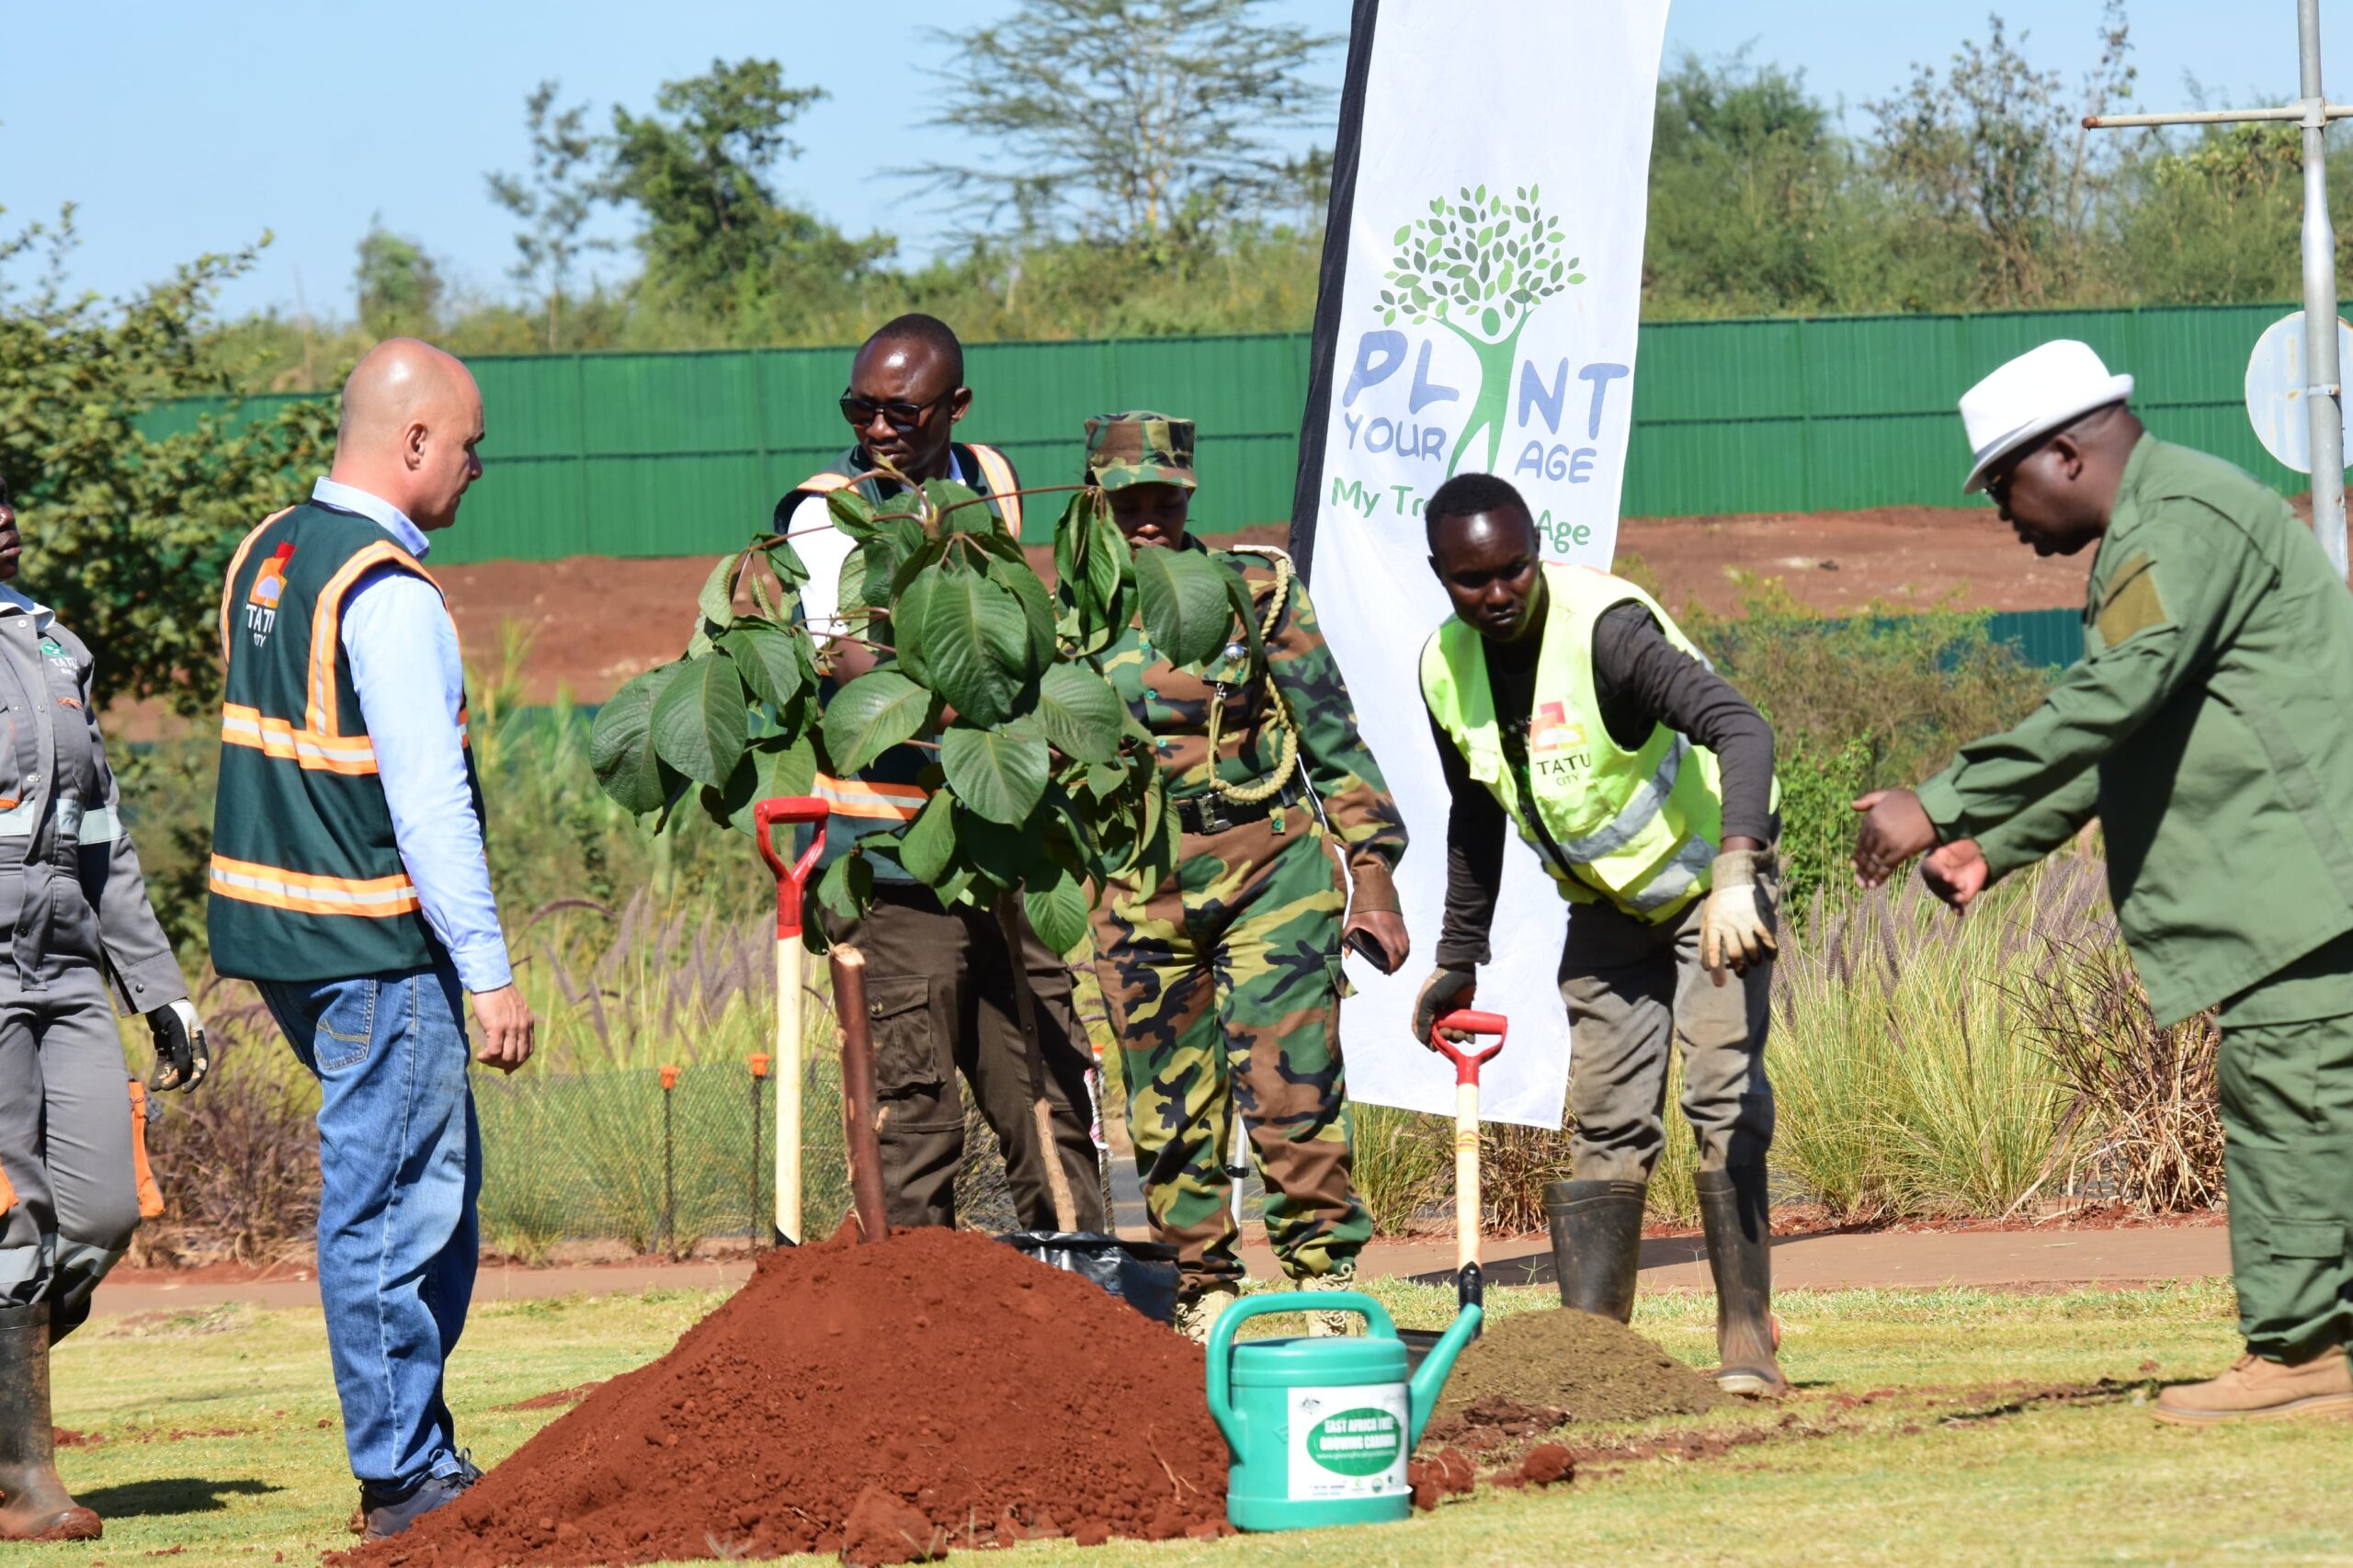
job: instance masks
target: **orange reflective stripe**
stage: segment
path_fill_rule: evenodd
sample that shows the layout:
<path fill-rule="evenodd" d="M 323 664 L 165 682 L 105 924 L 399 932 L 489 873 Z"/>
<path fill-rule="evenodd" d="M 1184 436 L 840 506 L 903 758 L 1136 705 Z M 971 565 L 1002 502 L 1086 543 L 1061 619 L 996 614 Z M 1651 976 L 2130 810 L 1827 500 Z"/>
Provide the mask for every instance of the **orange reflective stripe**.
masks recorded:
<path fill-rule="evenodd" d="M 165 1203 L 152 1169 L 146 1143 L 146 1121 L 147 1092 L 144 1084 L 135 1077 L 127 1081 L 131 1119 L 132 1159 L 139 1215 L 142 1220 L 159 1218 L 165 1212 Z"/>
<path fill-rule="evenodd" d="M 1022 530 L 1022 510 L 1017 480 L 1009 462 L 997 449 L 974 443 L 970 448 L 981 469 L 984 485 L 1008 531 L 1017 540 Z"/>
<path fill-rule="evenodd" d="M 405 874 L 358 880 L 319 876 L 230 858 L 216 853 L 210 858 L 210 887 L 221 897 L 301 913 L 382 917 L 415 913 L 421 907 L 415 887 Z"/>
<path fill-rule="evenodd" d="M 380 771 L 371 740 L 366 736 L 330 736 L 295 728 L 290 722 L 264 715 L 252 707 L 224 703 L 222 729 L 222 744 L 257 748 L 271 757 L 295 761 L 304 768 L 347 775 L 371 775 Z"/>
<path fill-rule="evenodd" d="M 335 710 L 335 662 L 343 597 L 363 574 L 378 565 L 393 564 L 422 578 L 439 591 L 438 585 L 414 557 L 391 540 L 384 540 L 363 547 L 344 562 L 321 590 L 314 604 L 308 705 L 306 710 L 307 728 L 322 736 L 339 733 Z"/>
<path fill-rule="evenodd" d="M 290 506 L 271 515 L 244 537 L 233 555 L 223 586 L 220 615 L 220 636 L 224 665 L 229 656 L 230 632 L 235 580 L 252 548 L 263 531 L 294 509 Z"/>
<path fill-rule="evenodd" d="M 5 1170 L 0 1170 L 0 1215 L 4 1215 L 15 1208 L 18 1200 L 17 1192 L 6 1174 Z"/>
<path fill-rule="evenodd" d="M 838 779 L 819 774 L 814 780 L 812 793 L 827 803 L 835 815 L 870 820 L 910 822 L 917 815 L 930 793 L 919 786 L 874 783 L 860 779 Z"/>
<path fill-rule="evenodd" d="M 849 487 L 853 483 L 852 477 L 834 472 L 826 472 L 813 475 L 795 487 L 797 491 L 821 494 Z"/>

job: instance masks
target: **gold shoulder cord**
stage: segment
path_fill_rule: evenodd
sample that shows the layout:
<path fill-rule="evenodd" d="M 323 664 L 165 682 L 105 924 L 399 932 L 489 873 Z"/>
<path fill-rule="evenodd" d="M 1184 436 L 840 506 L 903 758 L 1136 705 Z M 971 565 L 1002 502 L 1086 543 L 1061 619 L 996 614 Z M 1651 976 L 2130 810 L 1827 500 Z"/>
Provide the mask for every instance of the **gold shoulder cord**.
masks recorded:
<path fill-rule="evenodd" d="M 1233 784 L 1223 779 L 1217 771 L 1226 685 L 1213 684 L 1207 725 L 1207 754 L 1211 773 L 1210 792 L 1238 804 L 1252 804 L 1272 797 L 1281 790 L 1299 761 L 1298 732 L 1288 704 L 1271 673 L 1271 659 L 1267 660 L 1263 677 L 1269 701 L 1268 720 L 1278 733 L 1278 759 L 1267 777 L 1248 784 Z M 1274 587 L 1259 630 L 1261 642 L 1271 637 L 1282 616 L 1296 569 L 1287 552 L 1270 546 L 1233 546 L 1229 552 L 1261 555 L 1272 561 L 1275 570 Z"/>

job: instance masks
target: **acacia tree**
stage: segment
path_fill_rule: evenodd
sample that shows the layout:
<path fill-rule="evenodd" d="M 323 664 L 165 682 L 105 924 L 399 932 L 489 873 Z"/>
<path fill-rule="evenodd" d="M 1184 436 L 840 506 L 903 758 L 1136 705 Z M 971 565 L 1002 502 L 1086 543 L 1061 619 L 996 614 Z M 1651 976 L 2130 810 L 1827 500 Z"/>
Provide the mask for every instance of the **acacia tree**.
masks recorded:
<path fill-rule="evenodd" d="M 1177 835 L 1151 740 L 1103 675 L 1097 660 L 1138 614 L 1155 646 L 1179 665 L 1210 659 L 1233 636 L 1256 638 L 1247 589 L 1233 571 L 1199 553 L 1129 548 L 1097 491 L 1075 495 L 1056 526 L 1057 587 L 1050 594 L 1012 537 L 971 489 L 933 480 L 876 507 L 848 489 L 828 495 L 831 520 L 858 542 L 839 584 L 845 615 L 881 656 L 876 667 L 821 699 L 815 648 L 796 611 L 806 570 L 787 538 L 766 537 L 716 564 L 699 599 L 699 627 L 683 657 L 634 678 L 598 711 L 591 758 L 602 788 L 625 808 L 668 826 L 689 796 L 713 820 L 748 831 L 757 799 L 807 792 L 816 774 L 853 774 L 892 747 L 910 744 L 932 755 L 929 801 L 902 831 L 862 837 L 809 892 L 813 901 L 846 918 L 863 912 L 871 898 L 875 862 L 895 863 L 949 903 L 989 907 L 1018 888 L 1032 927 L 1065 954 L 1086 940 L 1087 907 L 1111 875 L 1160 876 L 1173 864 Z"/>
<path fill-rule="evenodd" d="M 955 52 L 946 108 L 930 122 L 982 138 L 1004 155 L 979 162 L 929 162 L 907 172 L 962 197 L 990 223 L 1024 206 L 1037 228 L 1122 245 L 1159 242 L 1175 231 L 1202 232 L 1282 193 L 1289 163 L 1270 140 L 1271 131 L 1319 121 L 1331 94 L 1303 77 L 1303 70 L 1336 40 L 1291 25 L 1261 20 L 1267 0 L 1025 0 L 1008 20 L 965 33 L 933 32 Z M 1040 192 L 1051 198 L 1043 213 L 1035 205 Z"/>
<path fill-rule="evenodd" d="M 1437 323 L 1453 332 L 1477 355 L 1481 380 L 1449 460 L 1449 472 L 1459 472 L 1474 437 L 1484 433 L 1487 451 L 1479 467 L 1492 472 L 1501 442 L 1517 345 L 1532 311 L 1545 299 L 1584 280 L 1577 257 L 1564 257 L 1561 224 L 1540 206 L 1539 186 L 1517 187 L 1512 200 L 1483 186 L 1459 190 L 1459 200 L 1432 198 L 1428 213 L 1398 228 L 1392 242 L 1397 248 L 1375 307 L 1385 322 Z"/>
<path fill-rule="evenodd" d="M 597 140 L 585 130 L 586 105 L 556 110 L 557 81 L 543 80 L 526 101 L 526 121 L 531 142 L 531 166 L 528 176 L 495 172 L 485 176 L 492 199 L 527 225 L 514 233 L 518 258 L 509 274 L 527 287 L 537 287 L 544 278 L 549 352 L 558 349 L 560 312 L 565 287 L 576 262 L 587 250 L 608 248 L 608 243 L 583 236 L 597 199 L 591 165 L 597 153 Z"/>

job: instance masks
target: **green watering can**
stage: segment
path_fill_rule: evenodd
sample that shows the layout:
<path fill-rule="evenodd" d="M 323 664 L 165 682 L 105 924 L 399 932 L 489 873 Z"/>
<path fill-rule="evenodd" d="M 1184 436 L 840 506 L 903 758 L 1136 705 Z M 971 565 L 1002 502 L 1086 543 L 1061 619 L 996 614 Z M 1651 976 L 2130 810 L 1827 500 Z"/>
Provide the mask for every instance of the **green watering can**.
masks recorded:
<path fill-rule="evenodd" d="M 1228 1518 L 1240 1530 L 1265 1531 L 1405 1519 L 1412 1512 L 1406 1466 L 1458 1354 L 1478 1334 L 1483 1308 L 1468 1304 L 1408 1379 L 1406 1350 L 1388 1312 L 1376 1300 L 1357 1291 L 1317 1291 L 1257 1295 L 1227 1306 L 1211 1329 L 1207 1351 L 1209 1407 L 1230 1446 Z M 1368 1319 L 1367 1337 L 1285 1337 L 1234 1344 L 1235 1330 L 1247 1319 L 1269 1313 L 1349 1311 Z"/>

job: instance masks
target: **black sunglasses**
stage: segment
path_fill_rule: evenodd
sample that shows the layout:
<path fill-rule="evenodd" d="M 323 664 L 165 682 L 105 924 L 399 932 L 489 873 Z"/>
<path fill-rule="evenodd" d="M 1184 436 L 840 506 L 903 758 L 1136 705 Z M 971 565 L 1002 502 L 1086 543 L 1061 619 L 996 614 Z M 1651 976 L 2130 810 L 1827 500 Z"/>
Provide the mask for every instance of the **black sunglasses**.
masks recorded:
<path fill-rule="evenodd" d="M 846 392 L 838 400 L 845 420 L 853 426 L 862 428 L 870 424 L 878 414 L 886 419 L 894 430 L 904 431 L 915 427 L 927 411 L 952 397 L 957 389 L 952 389 L 921 404 L 895 400 L 878 400 L 858 396 Z"/>

